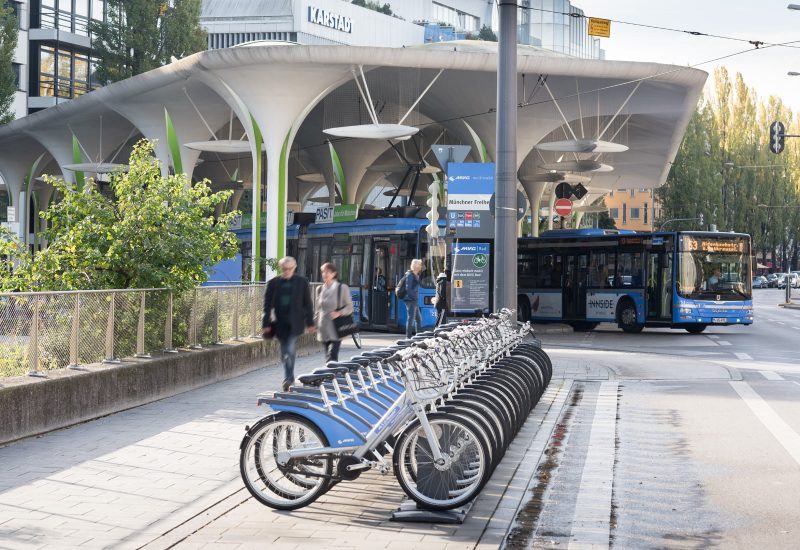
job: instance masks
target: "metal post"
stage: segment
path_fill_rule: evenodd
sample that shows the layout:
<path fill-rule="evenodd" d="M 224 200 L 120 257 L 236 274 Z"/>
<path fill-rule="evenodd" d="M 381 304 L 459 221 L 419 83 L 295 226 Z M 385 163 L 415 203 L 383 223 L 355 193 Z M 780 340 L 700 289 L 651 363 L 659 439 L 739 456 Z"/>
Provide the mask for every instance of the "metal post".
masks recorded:
<path fill-rule="evenodd" d="M 146 291 L 140 291 L 140 307 L 137 334 L 137 350 L 135 356 L 137 358 L 151 358 L 150 354 L 146 353 L 145 348 L 145 321 L 146 299 Z"/>
<path fill-rule="evenodd" d="M 115 321 L 115 298 L 116 294 L 112 292 L 110 295 L 110 300 L 106 336 L 106 358 L 101 362 L 114 364 L 121 362 L 114 356 L 114 343 Z"/>
<path fill-rule="evenodd" d="M 168 300 L 165 327 L 164 349 L 165 353 L 177 353 L 177 350 L 173 346 L 173 295 L 172 291 L 169 291 L 168 296 Z"/>
<path fill-rule="evenodd" d="M 235 287 L 235 300 L 233 317 L 232 324 L 232 341 L 240 341 L 241 339 L 239 335 L 239 315 L 240 287 Z"/>
<path fill-rule="evenodd" d="M 29 370 L 28 375 L 38 377 L 46 377 L 46 375 L 39 370 L 40 363 L 38 339 L 39 334 L 40 302 L 40 296 L 36 295 L 34 299 L 33 317 L 31 320 L 30 339 L 28 347 Z"/>
<path fill-rule="evenodd" d="M 258 311 L 258 300 L 255 298 L 258 298 L 260 286 L 251 286 L 250 289 L 251 320 L 251 338 L 257 338 L 260 336 L 258 333 L 259 326 L 257 321 Z"/>
<path fill-rule="evenodd" d="M 197 289 L 194 289 L 193 294 L 193 303 L 190 318 L 191 318 L 190 327 L 190 336 L 191 342 L 190 349 L 202 349 L 202 347 L 198 341 L 197 332 L 197 310 L 198 306 L 197 293 Z"/>
<path fill-rule="evenodd" d="M 213 321 L 212 334 L 212 342 L 215 344 L 221 344 L 219 336 L 219 327 L 220 305 L 220 290 L 221 289 L 217 288 L 215 294 L 215 309 Z"/>
<path fill-rule="evenodd" d="M 67 366 L 72 369 L 76 369 L 80 367 L 79 362 L 79 344 L 80 324 L 81 302 L 81 294 L 77 293 L 75 296 L 75 303 L 72 322 L 70 341 L 70 364 Z"/>
<path fill-rule="evenodd" d="M 495 212 L 494 281 L 494 310 L 505 308 L 516 309 L 517 271 L 516 202 L 517 90 L 517 15 L 518 6 L 516 0 L 499 0 L 498 5 L 499 15 L 497 91 Z"/>

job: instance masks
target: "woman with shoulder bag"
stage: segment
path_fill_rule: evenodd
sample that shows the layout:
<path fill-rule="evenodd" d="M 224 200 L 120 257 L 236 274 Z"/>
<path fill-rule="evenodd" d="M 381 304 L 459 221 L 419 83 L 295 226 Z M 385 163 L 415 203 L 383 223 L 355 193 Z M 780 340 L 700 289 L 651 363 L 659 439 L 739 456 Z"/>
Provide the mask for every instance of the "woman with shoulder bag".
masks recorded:
<path fill-rule="evenodd" d="M 354 311 L 349 287 L 338 281 L 338 270 L 334 264 L 327 262 L 321 266 L 321 273 L 324 284 L 317 288 L 315 318 L 318 329 L 318 339 L 325 347 L 326 362 L 338 361 L 338 355 L 341 343 L 341 337 L 347 334 L 340 334 L 341 328 L 337 331 L 337 323 L 333 320 L 348 318 L 352 319 L 352 315 Z"/>

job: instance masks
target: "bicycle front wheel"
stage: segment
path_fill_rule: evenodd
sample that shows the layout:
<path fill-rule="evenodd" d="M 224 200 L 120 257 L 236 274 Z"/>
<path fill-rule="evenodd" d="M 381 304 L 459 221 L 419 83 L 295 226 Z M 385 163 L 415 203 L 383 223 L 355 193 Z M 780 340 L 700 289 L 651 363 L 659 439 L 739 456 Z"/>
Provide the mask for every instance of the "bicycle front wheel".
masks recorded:
<path fill-rule="evenodd" d="M 427 416 L 440 451 L 444 457 L 443 463 L 436 463 L 431 446 L 418 419 L 414 421 L 399 435 L 393 458 L 394 472 L 404 492 L 422 508 L 441 510 L 456 508 L 465 504 L 475 497 L 488 479 L 490 472 L 490 456 L 487 445 L 477 428 L 471 422 L 450 413 L 435 413 Z"/>
<path fill-rule="evenodd" d="M 240 473 L 247 489 L 260 502 L 272 508 L 282 510 L 293 510 L 310 504 L 329 488 L 332 469 L 332 459 L 328 456 L 314 456 L 286 461 L 281 455 L 286 451 L 327 447 L 328 442 L 324 434 L 310 421 L 300 416 L 284 412 L 280 412 L 263 418 L 249 430 L 241 444 L 240 463 Z"/>

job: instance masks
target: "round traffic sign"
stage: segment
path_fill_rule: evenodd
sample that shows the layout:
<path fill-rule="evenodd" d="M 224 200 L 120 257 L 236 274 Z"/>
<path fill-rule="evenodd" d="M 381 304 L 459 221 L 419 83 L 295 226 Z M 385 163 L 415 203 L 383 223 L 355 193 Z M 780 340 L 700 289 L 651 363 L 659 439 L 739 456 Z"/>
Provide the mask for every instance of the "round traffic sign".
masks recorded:
<path fill-rule="evenodd" d="M 556 213 L 561 216 L 567 216 L 571 214 L 573 207 L 572 202 L 568 199 L 556 199 L 554 207 Z"/>

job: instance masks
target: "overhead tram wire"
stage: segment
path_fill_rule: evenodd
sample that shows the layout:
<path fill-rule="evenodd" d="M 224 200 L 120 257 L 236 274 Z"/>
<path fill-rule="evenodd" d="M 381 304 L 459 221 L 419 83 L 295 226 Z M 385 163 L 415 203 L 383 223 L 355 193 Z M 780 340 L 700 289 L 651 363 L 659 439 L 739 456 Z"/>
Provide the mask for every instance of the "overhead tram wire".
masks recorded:
<path fill-rule="evenodd" d="M 750 44 L 756 48 L 777 46 L 781 47 L 796 48 L 800 48 L 797 44 L 792 46 L 793 42 L 781 43 L 772 43 L 759 40 L 752 40 L 736 37 L 691 30 L 680 29 L 636 22 L 607 18 L 601 18 L 614 23 L 625 25 L 669 32 L 674 32 L 694 36 L 741 42 Z M 546 13 L 558 14 L 568 16 L 574 19 L 591 19 L 596 17 L 589 16 L 585 14 L 552 10 L 530 6 L 517 6 L 521 9 Z"/>

